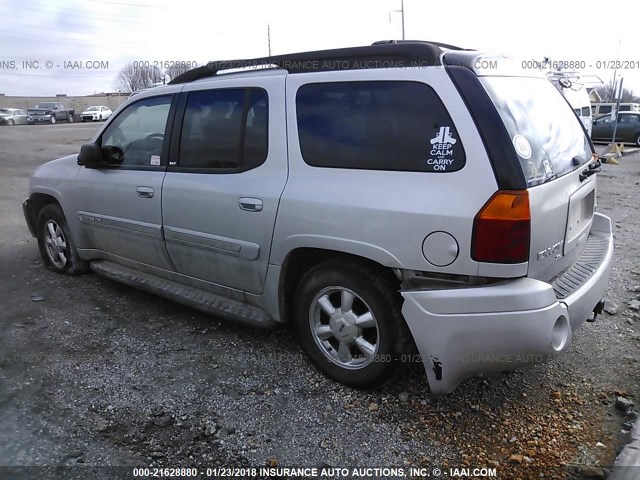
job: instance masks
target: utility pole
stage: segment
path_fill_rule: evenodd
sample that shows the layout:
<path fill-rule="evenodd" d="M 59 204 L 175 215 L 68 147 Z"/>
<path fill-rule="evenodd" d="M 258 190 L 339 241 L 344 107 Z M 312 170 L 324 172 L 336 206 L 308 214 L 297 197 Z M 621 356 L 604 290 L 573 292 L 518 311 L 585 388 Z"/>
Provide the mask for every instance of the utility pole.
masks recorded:
<path fill-rule="evenodd" d="M 271 43 L 270 30 L 270 26 L 269 24 L 267 29 L 268 49 L 268 55 L 270 58 L 271 54 Z"/>
<path fill-rule="evenodd" d="M 401 13 L 402 38 L 402 40 L 405 40 L 405 25 L 404 4 L 404 0 L 401 0 L 401 6 L 400 10 L 391 10 L 389 13 L 389 21 L 391 24 L 391 13 Z"/>
<path fill-rule="evenodd" d="M 617 132 L 619 115 L 618 114 L 620 101 L 622 96 L 623 90 L 623 77 L 620 77 L 618 86 L 614 84 L 614 95 L 617 97 L 616 102 L 616 106 L 614 110 L 615 119 L 614 120 L 614 128 L 613 133 L 612 144 L 616 145 L 616 134 Z"/>
<path fill-rule="evenodd" d="M 404 0 L 401 0 L 401 12 L 402 32 L 402 40 L 405 40 L 405 19 L 404 4 Z"/>

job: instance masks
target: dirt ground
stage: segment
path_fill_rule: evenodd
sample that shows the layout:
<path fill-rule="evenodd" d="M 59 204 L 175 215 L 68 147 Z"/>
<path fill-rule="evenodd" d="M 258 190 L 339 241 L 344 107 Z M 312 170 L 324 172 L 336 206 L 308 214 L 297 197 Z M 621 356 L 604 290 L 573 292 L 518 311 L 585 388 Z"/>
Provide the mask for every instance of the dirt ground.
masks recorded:
<path fill-rule="evenodd" d="M 64 277 L 44 269 L 20 210 L 32 169 L 51 159 L 74 152 L 100 128 L 94 124 L 0 127 L 0 461 L 0 478 L 36 477 L 34 470 L 11 467 L 136 465 L 159 466 L 321 466 L 350 467 L 418 465 L 443 468 L 447 477 L 456 477 L 448 468 L 496 467 L 498 478 L 604 478 L 618 448 L 626 442 L 634 412 L 627 416 L 615 407 L 618 395 L 639 403 L 640 317 L 626 304 L 640 295 L 639 241 L 640 237 L 640 155 L 624 157 L 619 166 L 605 165 L 599 177 L 598 210 L 612 217 L 615 225 L 616 254 L 607 298 L 619 307 L 615 314 L 605 314 L 578 331 L 568 354 L 552 363 L 494 376 L 470 379 L 447 397 L 431 397 L 422 368 L 414 366 L 393 382 L 377 390 L 365 392 L 344 387 L 322 376 L 307 362 L 291 333 L 285 328 L 266 333 L 235 325 L 91 274 L 77 277 Z M 73 468 L 54 471 L 62 478 L 87 478 L 87 470 Z"/>

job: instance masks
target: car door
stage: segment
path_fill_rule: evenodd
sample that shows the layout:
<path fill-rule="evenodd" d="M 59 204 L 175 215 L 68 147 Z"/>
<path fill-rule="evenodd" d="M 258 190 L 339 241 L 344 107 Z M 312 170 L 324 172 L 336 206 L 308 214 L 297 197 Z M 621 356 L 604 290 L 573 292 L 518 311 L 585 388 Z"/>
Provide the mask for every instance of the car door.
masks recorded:
<path fill-rule="evenodd" d="M 613 123 L 610 115 L 606 115 L 600 117 L 594 121 L 592 129 L 592 138 L 598 140 L 612 140 L 613 130 L 612 125 Z"/>
<path fill-rule="evenodd" d="M 251 81 L 247 79 L 218 79 L 205 85 L 201 83 L 185 87 L 176 118 L 169 164 L 163 187 L 163 225 L 167 249 L 171 259 L 179 273 L 218 285 L 257 294 L 262 293 L 267 270 L 278 203 L 287 179 L 287 160 L 284 97 L 284 75 L 275 75 Z"/>
<path fill-rule="evenodd" d="M 633 143 L 636 141 L 637 132 L 640 125 L 639 120 L 639 115 L 631 113 L 620 113 L 618 116 L 619 121 L 616 136 L 618 141 Z"/>
<path fill-rule="evenodd" d="M 165 175 L 170 125 L 169 119 L 173 113 L 171 107 L 175 95 L 167 94 L 141 99 L 125 108 L 106 128 L 96 141 L 101 147 L 116 146 L 124 152 L 122 165 L 99 168 L 80 167 L 77 179 L 77 213 L 83 229 L 83 244 L 78 248 L 96 250 L 99 255 L 122 263 L 134 262 L 168 270 L 173 269 L 167 253 L 162 235 L 162 183 Z"/>

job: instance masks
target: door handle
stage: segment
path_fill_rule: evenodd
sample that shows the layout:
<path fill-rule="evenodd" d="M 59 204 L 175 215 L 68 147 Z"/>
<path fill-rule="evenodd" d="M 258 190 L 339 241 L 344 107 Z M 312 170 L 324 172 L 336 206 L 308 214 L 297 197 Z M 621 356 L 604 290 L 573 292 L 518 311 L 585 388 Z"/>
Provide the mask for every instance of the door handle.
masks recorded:
<path fill-rule="evenodd" d="M 154 191 L 152 188 L 148 187 L 141 186 L 136 188 L 136 193 L 138 197 L 145 198 L 152 198 L 154 195 Z"/>
<path fill-rule="evenodd" d="M 241 209 L 246 211 L 255 212 L 260 212 L 263 208 L 263 204 L 262 200 L 255 198 L 243 197 L 238 200 L 238 204 Z"/>

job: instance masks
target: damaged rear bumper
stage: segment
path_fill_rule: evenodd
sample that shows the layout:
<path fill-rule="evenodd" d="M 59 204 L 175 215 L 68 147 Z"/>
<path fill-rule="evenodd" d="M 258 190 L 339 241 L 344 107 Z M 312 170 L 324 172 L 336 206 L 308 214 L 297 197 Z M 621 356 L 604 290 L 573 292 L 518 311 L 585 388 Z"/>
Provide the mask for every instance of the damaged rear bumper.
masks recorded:
<path fill-rule="evenodd" d="M 506 370 L 547 361 L 564 352 L 570 344 L 573 332 L 584 322 L 602 298 L 607 287 L 613 249 L 610 219 L 596 213 L 590 236 L 596 241 L 605 244 L 602 254 L 593 266 L 591 274 L 567 296 L 557 299 L 553 284 L 529 278 L 522 278 L 480 287 L 440 290 L 401 291 L 404 301 L 402 312 L 411 332 L 425 367 L 431 391 L 436 394 L 451 393 L 462 380 L 483 372 Z"/>

